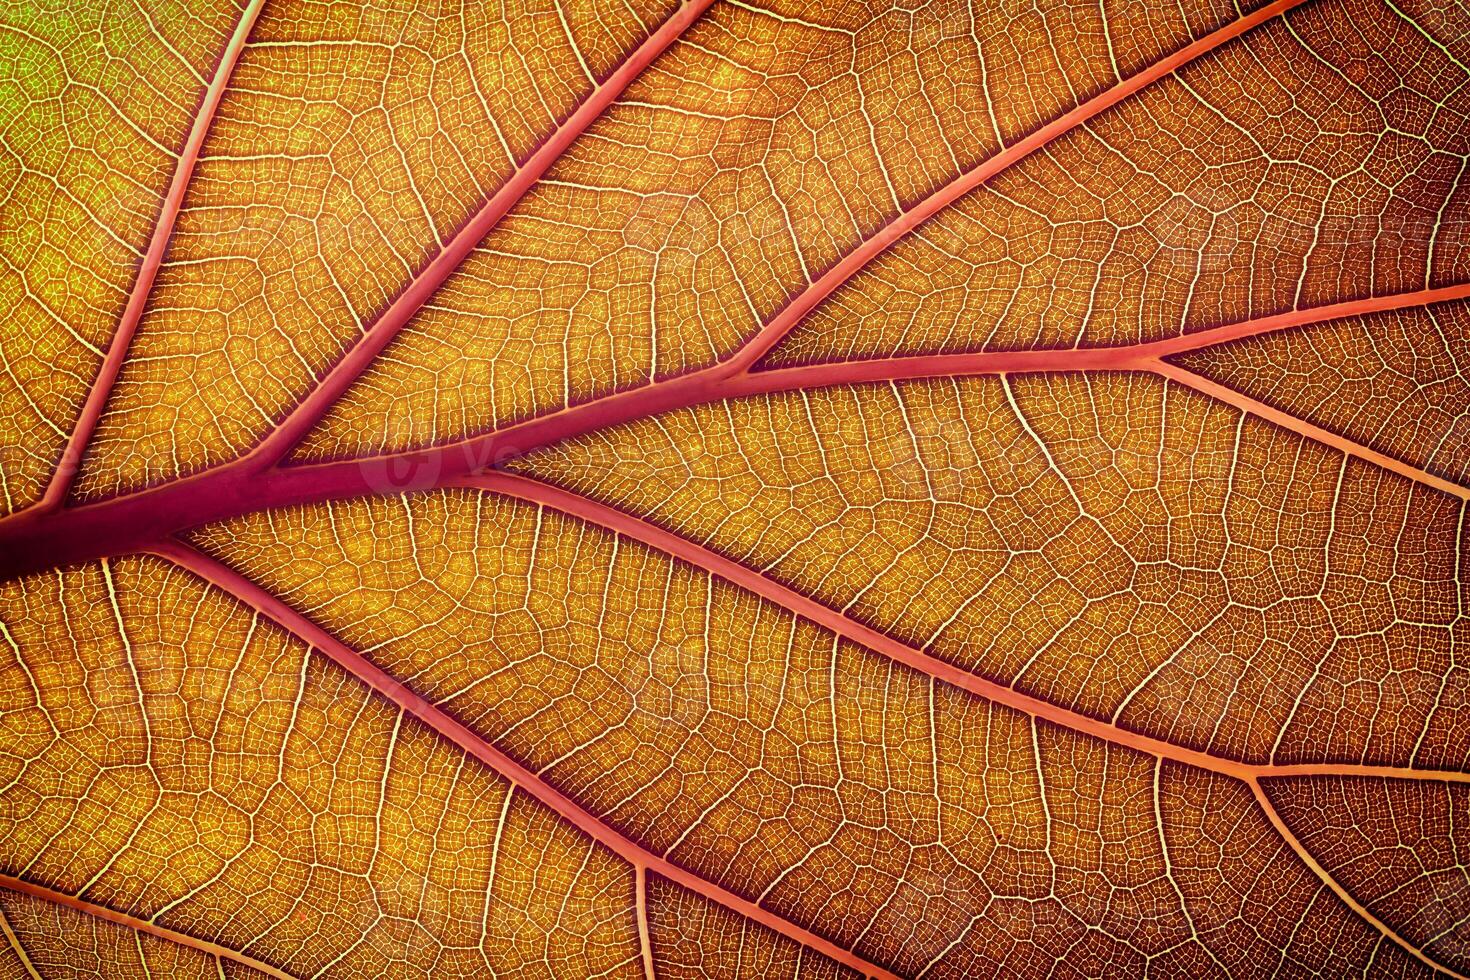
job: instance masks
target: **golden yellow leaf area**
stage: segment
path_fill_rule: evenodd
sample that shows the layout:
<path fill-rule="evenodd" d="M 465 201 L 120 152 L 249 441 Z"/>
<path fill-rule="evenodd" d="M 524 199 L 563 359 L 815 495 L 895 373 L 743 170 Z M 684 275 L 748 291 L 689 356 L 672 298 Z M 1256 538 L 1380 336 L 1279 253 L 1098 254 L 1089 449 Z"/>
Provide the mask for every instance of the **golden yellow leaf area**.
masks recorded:
<path fill-rule="evenodd" d="M 1312 4 L 1160 83 L 1010 169 L 884 256 L 792 334 L 773 359 L 780 363 L 950 350 L 1050 348 L 1126 344 L 1301 307 L 1464 280 L 1470 273 L 1464 233 L 1437 234 L 1444 213 L 1470 207 L 1460 176 L 1470 145 L 1470 109 L 1456 91 L 1470 46 L 1462 36 L 1409 22 L 1390 5 Z"/>
<path fill-rule="evenodd" d="M 1470 976 L 1470 23 L 1465 5 L 1437 0 L 1050 0 L 1040 3 L 747 0 L 240 0 L 0 0 L 0 774 L 0 977 L 254 978 L 1185 978 Z"/>
<path fill-rule="evenodd" d="M 184 572 L 152 560 L 113 562 L 10 583 L 2 593 L 5 744 L 0 861 L 29 880 L 190 936 L 202 937 L 300 976 L 432 976 L 637 975 L 637 934 L 631 913 L 633 869 L 278 628 Z M 130 975 L 122 962 L 108 976 Z"/>
<path fill-rule="evenodd" d="M 1453 655 L 1466 630 L 1460 566 L 1463 505 L 1154 377 L 1115 374 L 912 382 L 889 386 L 822 389 L 692 409 L 552 448 L 515 466 L 658 521 L 916 646 L 1054 703 L 1202 750 L 1256 762 L 1352 761 L 1459 768 L 1466 764 L 1467 676 Z"/>
<path fill-rule="evenodd" d="M 95 377 L 151 233 L 181 146 L 211 69 L 240 12 L 234 4 L 210 1 L 149 3 L 146 8 L 104 3 L 66 4 L 13 0 L 0 5 L 0 260 L 0 305 L 7 320 L 0 346 L 0 515 L 31 504 L 40 496 Z"/>
<path fill-rule="evenodd" d="M 109 980 L 113 978 L 177 977 L 183 980 L 263 980 L 271 974 L 167 940 L 24 895 L 7 894 L 0 897 L 0 926 L 6 941 L 0 948 L 0 960 L 7 976 L 34 978 L 40 976 L 57 980 Z"/>
<path fill-rule="evenodd" d="M 664 375 L 702 367 L 735 348 L 798 291 L 881 225 L 942 183 L 1120 77 L 1121 65 L 1137 66 L 1213 29 L 1233 15 L 1227 5 L 1202 2 L 1174 12 L 1126 3 L 1104 22 L 1102 7 L 1068 3 L 1013 11 L 1004 5 L 897 7 L 843 3 L 814 23 L 809 4 L 794 2 L 760 7 L 719 3 L 603 117 L 496 231 L 299 448 L 305 459 L 396 449 L 458 437 Z"/>
<path fill-rule="evenodd" d="M 431 701 L 463 720 L 605 820 L 680 865 L 759 898 L 762 904 L 908 976 L 942 964 L 945 973 L 1036 972 L 1049 960 L 1134 975 L 1149 965 L 1167 975 L 1270 947 L 1282 966 L 1342 972 L 1379 952 L 1378 942 L 1289 853 L 1260 815 L 1249 818 L 1248 791 L 1232 781 L 1068 731 L 969 695 L 890 661 L 698 571 L 553 513 L 472 490 L 278 513 L 207 531 L 200 543 L 317 620 Z M 1202 868 L 1225 880 L 1239 873 L 1242 906 L 1214 905 Z M 1316 916 L 1337 934 L 1331 947 L 1292 940 L 1297 924 Z M 1264 900 L 1243 884 L 1274 866 L 1280 892 Z M 1278 933 L 1264 938 L 1246 935 L 1277 916 Z"/>
<path fill-rule="evenodd" d="M 1463 482 L 1470 478 L 1470 338 L 1470 305 L 1455 303 L 1333 322 L 1286 334 L 1248 338 L 1183 356 L 1178 361 L 1192 370 L 1421 467 Z"/>
<path fill-rule="evenodd" d="M 651 906 L 649 924 L 653 944 L 660 954 L 658 975 L 676 980 L 700 980 L 707 977 L 738 977 L 745 976 L 813 978 L 817 980 L 857 980 L 862 974 L 812 954 L 810 949 L 769 931 L 751 927 L 748 920 L 666 884 L 650 887 Z"/>
<path fill-rule="evenodd" d="M 211 128 L 149 309 L 102 421 L 77 490 L 88 497 L 133 487 L 235 456 L 261 436 L 332 363 L 513 169 L 593 87 L 596 78 L 667 13 L 667 3 L 629 4 L 588 0 L 563 9 L 546 2 L 517 4 L 497 14 L 408 2 L 369 6 L 282 0 L 265 4 Z"/>

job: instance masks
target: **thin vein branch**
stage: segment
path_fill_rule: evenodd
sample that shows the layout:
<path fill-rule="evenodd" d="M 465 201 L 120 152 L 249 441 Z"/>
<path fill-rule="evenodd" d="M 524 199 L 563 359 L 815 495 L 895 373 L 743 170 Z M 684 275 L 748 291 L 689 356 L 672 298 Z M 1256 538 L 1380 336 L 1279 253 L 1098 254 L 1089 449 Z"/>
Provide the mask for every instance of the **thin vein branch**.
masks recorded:
<path fill-rule="evenodd" d="M 1154 362 L 1230 342 L 1340 319 L 1426 306 L 1470 298 L 1470 282 L 1429 289 L 1390 294 L 1307 308 L 1244 320 L 1157 340 L 1116 346 L 1058 349 L 979 351 L 832 361 L 750 371 L 731 379 L 728 386 L 741 395 L 865 382 L 1008 373 L 1055 373 L 1084 371 L 1151 370 Z"/>
<path fill-rule="evenodd" d="M 40 974 L 35 968 L 25 948 L 14 931 L 4 911 L 0 908 L 0 928 L 3 932 L 9 945 L 25 970 L 27 975 L 35 980 L 41 980 Z"/>
<path fill-rule="evenodd" d="M 656 980 L 656 972 L 649 926 L 647 904 L 647 871 L 643 865 L 635 865 L 635 911 L 639 936 L 641 961 L 643 966 L 645 980 Z"/>
<path fill-rule="evenodd" d="M 275 966 L 233 949 L 198 937 L 161 926 L 154 922 L 136 917 L 12 875 L 0 874 L 0 888 L 65 907 L 90 916 L 191 948 L 213 957 L 230 960 L 278 980 L 298 980 Z"/>
<path fill-rule="evenodd" d="M 264 0 L 249 0 L 204 95 L 184 145 L 127 302 L 97 376 L 87 396 L 59 462 L 37 508 L 50 511 L 61 506 L 79 470 L 82 459 L 124 363 L 166 253 L 205 140 L 252 29 L 264 5 Z"/>
<path fill-rule="evenodd" d="M 1269 822 L 1301 861 L 1308 866 L 1321 882 L 1362 919 L 1417 960 L 1439 973 L 1462 980 L 1470 979 L 1438 962 L 1393 929 L 1363 906 L 1311 853 L 1286 824 L 1262 787 L 1260 780 L 1252 779 L 1249 783 L 1256 800 Z"/>
<path fill-rule="evenodd" d="M 1470 501 L 1470 488 L 1373 449 L 1341 434 L 1325 429 L 1288 412 L 1276 408 L 1229 387 L 1213 381 L 1170 362 L 1154 361 L 1148 368 L 1163 377 L 1328 447 L 1368 462 L 1413 481 Z"/>

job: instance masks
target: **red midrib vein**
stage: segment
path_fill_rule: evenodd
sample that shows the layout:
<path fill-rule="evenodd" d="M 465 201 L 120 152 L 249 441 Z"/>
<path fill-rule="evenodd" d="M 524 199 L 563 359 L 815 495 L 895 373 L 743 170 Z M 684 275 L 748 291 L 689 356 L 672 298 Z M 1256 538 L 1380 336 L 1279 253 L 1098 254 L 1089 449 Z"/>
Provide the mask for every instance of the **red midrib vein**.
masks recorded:
<path fill-rule="evenodd" d="M 683 34 L 712 4 L 714 0 L 685 0 L 681 7 L 639 45 L 553 132 L 407 286 L 317 386 L 246 457 L 255 466 L 272 465 L 282 459 L 363 372 L 500 221 L 625 90 L 637 76 Z"/>
<path fill-rule="evenodd" d="M 1115 348 L 946 354 L 820 364 L 728 375 L 721 364 L 526 420 L 485 435 L 421 450 L 256 471 L 230 464 L 119 497 L 48 512 L 34 507 L 0 519 L 0 580 L 65 564 L 136 552 L 185 529 L 256 512 L 358 496 L 426 490 L 496 466 L 549 444 L 662 413 L 732 398 L 815 387 L 937 377 L 1114 370 L 1151 371 L 1197 388 L 1210 383 L 1162 359 L 1201 346 L 1352 315 L 1470 297 L 1470 283 L 1353 301 L 1245 321 L 1155 343 Z M 1232 403 L 1306 436 L 1464 498 L 1470 490 L 1235 393 L 1225 393 Z"/>
<path fill-rule="evenodd" d="M 102 920 L 194 949 L 210 956 L 235 962 L 278 980 L 297 980 L 289 974 L 269 964 L 230 948 L 192 935 L 160 926 L 155 922 L 138 918 L 16 876 L 0 874 L 0 888 L 65 907 Z"/>
<path fill-rule="evenodd" d="M 261 613 L 330 659 L 380 695 L 504 777 L 629 863 L 635 869 L 649 870 L 870 977 L 899 980 L 894 973 L 748 899 L 698 875 L 649 850 L 596 817 L 571 798 L 444 711 L 415 692 L 273 594 L 226 565 L 186 545 L 171 541 L 151 549 L 153 553 L 182 567 Z"/>
<path fill-rule="evenodd" d="M 221 56 L 213 78 L 206 91 L 184 145 L 127 302 L 97 376 L 82 407 L 60 461 L 37 507 L 47 510 L 59 507 L 64 501 L 114 385 L 124 363 L 167 249 L 206 137 L 252 29 L 264 5 L 264 0 L 250 0 Z"/>
<path fill-rule="evenodd" d="M 44 507 L 31 507 L 0 521 L 0 579 L 69 562 L 138 550 L 183 528 L 272 507 L 367 493 L 425 488 L 433 483 L 415 475 L 406 482 L 387 478 L 392 467 L 452 479 L 561 439 L 653 413 L 736 395 L 750 383 L 749 367 L 821 299 L 913 227 L 988 178 L 1147 85 L 1305 0 L 1279 0 L 1189 45 L 1066 114 L 941 189 L 878 232 L 796 298 L 732 358 L 707 368 L 528 420 L 489 434 L 433 448 L 331 463 L 283 468 L 276 465 L 461 261 L 513 203 L 508 184 L 467 226 L 303 402 L 248 455 L 189 476 L 53 515 Z M 513 180 L 522 195 L 574 137 L 592 121 L 617 94 L 612 81 L 622 87 L 696 19 L 713 0 L 690 0 L 626 62 L 534 157 Z"/>
<path fill-rule="evenodd" d="M 1180 49 L 1095 96 L 939 188 L 869 236 L 787 304 L 728 363 L 740 371 L 752 366 L 783 338 L 822 301 L 909 232 L 985 182 L 1142 89 L 1253 28 L 1305 2 L 1301 0 L 1277 0 Z"/>

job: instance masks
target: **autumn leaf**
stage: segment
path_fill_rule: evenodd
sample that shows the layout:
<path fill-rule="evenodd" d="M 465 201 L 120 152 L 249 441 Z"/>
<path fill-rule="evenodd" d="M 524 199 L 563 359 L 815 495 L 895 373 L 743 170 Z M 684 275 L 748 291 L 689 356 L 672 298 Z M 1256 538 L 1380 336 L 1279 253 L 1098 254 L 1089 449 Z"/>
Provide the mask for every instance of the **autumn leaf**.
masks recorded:
<path fill-rule="evenodd" d="M 1470 525 L 1470 10 L 1426 0 L 833 3 L 619 0 L 511 4 L 28 0 L 0 6 L 0 416 L 0 963 L 14 977 L 1185 977 L 1470 975 Z"/>

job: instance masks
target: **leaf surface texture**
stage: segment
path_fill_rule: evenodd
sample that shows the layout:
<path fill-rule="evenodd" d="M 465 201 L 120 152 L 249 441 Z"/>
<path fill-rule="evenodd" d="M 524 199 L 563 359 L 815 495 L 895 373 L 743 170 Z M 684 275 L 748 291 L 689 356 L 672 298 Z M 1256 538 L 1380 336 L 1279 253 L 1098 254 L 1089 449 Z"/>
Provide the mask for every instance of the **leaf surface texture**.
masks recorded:
<path fill-rule="evenodd" d="M 1469 973 L 1470 645 L 1470 11 L 1429 0 L 1000 4 L 698 0 L 199 4 L 0 4 L 0 420 L 0 974 L 19 977 L 1157 977 L 1462 976 Z"/>

